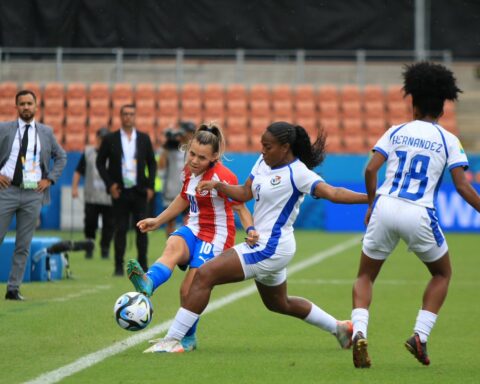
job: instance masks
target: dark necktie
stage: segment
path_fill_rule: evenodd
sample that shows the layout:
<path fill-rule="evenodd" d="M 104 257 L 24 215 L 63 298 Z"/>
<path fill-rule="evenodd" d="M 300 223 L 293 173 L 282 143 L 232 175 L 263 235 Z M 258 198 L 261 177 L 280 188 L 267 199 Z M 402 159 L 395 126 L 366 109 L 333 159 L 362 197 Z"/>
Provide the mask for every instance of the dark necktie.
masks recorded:
<path fill-rule="evenodd" d="M 28 130 L 30 127 L 29 123 L 25 127 L 25 129 L 21 143 L 21 145 L 18 156 L 12 181 L 12 185 L 20 186 L 23 180 L 23 170 L 22 157 L 26 160 L 26 155 L 28 144 Z"/>

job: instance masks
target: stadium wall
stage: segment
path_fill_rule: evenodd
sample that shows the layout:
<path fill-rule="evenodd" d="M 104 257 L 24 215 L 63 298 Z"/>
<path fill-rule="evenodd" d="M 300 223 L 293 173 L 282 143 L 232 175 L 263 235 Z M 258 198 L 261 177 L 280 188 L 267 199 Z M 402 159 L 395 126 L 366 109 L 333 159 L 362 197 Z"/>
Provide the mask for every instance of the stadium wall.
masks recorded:
<path fill-rule="evenodd" d="M 340 205 L 321 200 L 317 201 L 307 196 L 302 206 L 296 224 L 296 228 L 309 229 L 319 229 L 331 231 L 364 231 L 364 226 L 363 222 L 366 206 Z M 438 195 L 437 212 L 440 224 L 445 231 L 462 232 L 480 232 L 480 215 L 461 198 L 456 192 L 449 173 L 446 171 L 443 183 Z M 364 168 L 368 161 L 368 155 L 339 155 L 331 154 L 316 171 L 328 182 L 333 185 L 346 187 L 358 191 L 365 191 L 363 179 Z M 60 214 L 62 209 L 68 210 L 72 207 L 61 207 L 61 187 L 70 186 L 74 171 L 81 154 L 77 152 L 69 152 L 67 165 L 59 181 L 51 188 L 52 202 L 49 206 L 43 207 L 41 214 L 41 229 L 60 229 Z M 250 154 L 231 153 L 226 155 L 227 159 L 224 163 L 237 175 L 240 183 L 245 182 L 258 155 L 250 153 Z M 480 175 L 480 155 L 469 155 L 470 167 L 473 173 Z M 480 184 L 476 183 L 475 188 L 480 192 Z M 248 205 L 251 210 L 254 203 L 249 201 Z"/>
<path fill-rule="evenodd" d="M 189 48 L 222 49 L 228 48 L 273 49 L 324 49 L 347 50 L 356 49 L 379 50 L 414 50 L 414 0 L 387 1 L 381 0 L 320 1 L 310 0 L 286 1 L 226 0 L 222 1 L 200 0 L 144 0 L 140 1 L 122 0 L 77 0 L 17 1 L 0 1 L 0 46 L 15 47 L 58 47 Z M 437 50 L 451 50 L 456 58 L 469 58 L 478 57 L 478 43 L 480 36 L 477 17 L 480 12 L 480 2 L 474 1 L 437 0 L 429 2 L 430 14 L 430 48 Z"/>

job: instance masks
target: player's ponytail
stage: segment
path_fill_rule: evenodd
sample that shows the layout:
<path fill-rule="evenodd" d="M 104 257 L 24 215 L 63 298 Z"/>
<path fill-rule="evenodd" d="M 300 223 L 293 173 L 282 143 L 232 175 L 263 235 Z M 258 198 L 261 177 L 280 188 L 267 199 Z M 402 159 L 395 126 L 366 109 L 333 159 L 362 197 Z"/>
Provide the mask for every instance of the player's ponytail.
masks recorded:
<path fill-rule="evenodd" d="M 196 131 L 192 140 L 196 140 L 199 144 L 206 145 L 211 145 L 214 153 L 218 153 L 218 157 L 220 158 L 223 156 L 225 149 L 225 138 L 223 132 L 219 126 L 214 123 L 210 123 L 206 124 L 201 124 Z"/>
<path fill-rule="evenodd" d="M 289 143 L 293 155 L 298 158 L 310 169 L 312 169 L 323 162 L 325 155 L 325 146 L 326 138 L 322 131 L 314 143 L 311 143 L 309 135 L 303 127 L 298 125 L 295 126 L 286 122 L 273 122 L 267 129 L 278 141 L 281 144 Z"/>

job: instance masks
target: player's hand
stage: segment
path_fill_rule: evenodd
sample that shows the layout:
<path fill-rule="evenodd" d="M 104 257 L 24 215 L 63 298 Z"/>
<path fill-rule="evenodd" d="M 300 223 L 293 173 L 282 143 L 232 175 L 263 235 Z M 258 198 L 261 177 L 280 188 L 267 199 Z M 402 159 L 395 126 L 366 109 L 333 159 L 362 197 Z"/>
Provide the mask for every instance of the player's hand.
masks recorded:
<path fill-rule="evenodd" d="M 3 189 L 9 187 L 11 183 L 11 181 L 8 177 L 1 175 L 0 176 L 0 189 Z"/>
<path fill-rule="evenodd" d="M 72 189 L 72 198 L 74 198 L 74 199 L 79 197 L 78 188 L 74 187 Z"/>
<path fill-rule="evenodd" d="M 140 220 L 136 225 L 142 233 L 144 233 L 155 230 L 156 229 L 160 226 L 156 218 L 148 218 L 146 219 Z"/>
<path fill-rule="evenodd" d="M 370 206 L 367 210 L 364 221 L 365 225 L 368 226 L 371 216 L 372 212 L 372 207 Z"/>
<path fill-rule="evenodd" d="M 36 191 L 39 192 L 44 192 L 44 190 L 51 186 L 52 182 L 51 180 L 47 179 L 41 179 L 38 183 Z"/>
<path fill-rule="evenodd" d="M 113 199 L 118 199 L 120 197 L 120 193 L 121 191 L 120 186 L 116 183 L 115 183 L 111 185 L 110 189 L 110 193 Z"/>
<path fill-rule="evenodd" d="M 200 181 L 197 186 L 195 190 L 199 193 L 206 190 L 209 191 L 210 191 L 216 187 L 217 181 Z"/>
<path fill-rule="evenodd" d="M 246 243 L 250 246 L 253 246 L 258 242 L 259 238 L 259 234 L 256 230 L 252 229 L 247 233 L 247 237 L 245 239 Z"/>

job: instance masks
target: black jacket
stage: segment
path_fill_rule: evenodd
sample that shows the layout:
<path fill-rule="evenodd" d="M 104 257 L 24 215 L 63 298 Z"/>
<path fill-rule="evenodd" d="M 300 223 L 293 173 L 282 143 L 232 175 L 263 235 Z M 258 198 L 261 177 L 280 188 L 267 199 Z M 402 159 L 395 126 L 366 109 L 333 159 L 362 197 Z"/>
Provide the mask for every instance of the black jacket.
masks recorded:
<path fill-rule="evenodd" d="M 124 190 L 122 174 L 122 150 L 120 129 L 104 137 L 97 156 L 96 164 L 99 172 L 106 185 L 107 193 L 110 193 L 110 188 L 115 182 Z M 144 192 L 148 189 L 154 189 L 154 185 L 156 174 L 156 162 L 152 144 L 148 135 L 137 130 L 136 147 L 137 173 L 137 183 L 136 187 L 139 191 Z"/>

